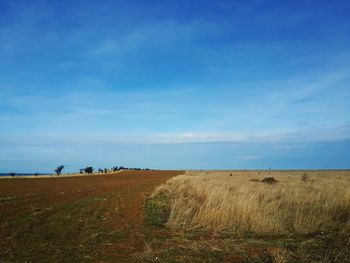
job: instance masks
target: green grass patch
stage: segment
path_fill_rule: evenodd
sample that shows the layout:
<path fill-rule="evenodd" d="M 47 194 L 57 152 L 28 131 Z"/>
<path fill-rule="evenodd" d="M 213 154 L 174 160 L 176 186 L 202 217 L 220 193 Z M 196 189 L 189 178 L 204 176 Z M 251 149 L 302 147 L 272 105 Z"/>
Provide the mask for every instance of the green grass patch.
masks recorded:
<path fill-rule="evenodd" d="M 98 232 L 91 234 L 91 235 L 88 240 L 89 240 L 90 243 L 101 243 L 106 242 L 104 243 L 114 242 L 114 243 L 122 241 L 126 234 L 121 231 L 119 231 L 113 230 L 115 231 L 105 232 Z"/>
<path fill-rule="evenodd" d="M 12 201 L 13 201 L 17 198 L 11 197 L 0 197 L 0 203 Z"/>
<path fill-rule="evenodd" d="M 158 194 L 151 198 L 147 200 L 145 205 L 144 214 L 145 222 L 150 225 L 161 227 L 165 225 L 168 220 L 170 213 L 170 196 L 164 193 L 158 193 Z"/>

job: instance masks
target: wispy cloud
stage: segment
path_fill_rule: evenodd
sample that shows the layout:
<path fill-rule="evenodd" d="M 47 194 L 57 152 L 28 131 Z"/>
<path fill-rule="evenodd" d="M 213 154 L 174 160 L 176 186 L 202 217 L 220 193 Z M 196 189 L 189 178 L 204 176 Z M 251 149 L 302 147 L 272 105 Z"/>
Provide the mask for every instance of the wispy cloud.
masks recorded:
<path fill-rule="evenodd" d="M 239 156 L 238 159 L 246 161 L 255 160 L 262 159 L 263 157 L 264 156 L 256 155 L 249 155 L 251 156 L 247 155 L 249 156 Z"/>
<path fill-rule="evenodd" d="M 346 102 L 350 95 L 346 91 L 346 85 L 348 77 L 346 69 L 328 73 L 318 78 L 314 76 L 303 80 L 298 78 L 291 80 L 286 84 L 272 83 L 267 91 L 263 85 L 261 89 L 249 92 L 247 97 L 241 90 L 231 89 L 217 85 L 213 87 L 196 85 L 179 87 L 169 87 L 134 91 L 122 90 L 114 90 L 110 85 L 99 79 L 90 79 L 70 84 L 74 88 L 55 92 L 42 90 L 27 92 L 8 86 L 0 87 L 3 93 L 3 108 L 8 109 L 0 114 L 3 128 L 8 127 L 14 129 L 16 134 L 22 131 L 13 128 L 21 125 L 36 126 L 37 130 L 42 129 L 49 133 L 63 130 L 67 133 L 74 133 L 84 127 L 83 133 L 97 134 L 104 131 L 110 134 L 115 133 L 119 136 L 124 136 L 131 133 L 143 137 L 145 133 L 152 136 L 145 141 L 174 142 L 222 141 L 241 141 L 278 140 L 279 138 L 290 137 L 294 133 L 300 133 L 300 136 L 319 138 L 334 137 L 344 137 L 345 129 L 338 129 L 347 121 L 346 112 L 350 110 L 346 107 Z M 342 97 L 337 96 L 343 93 Z"/>
<path fill-rule="evenodd" d="M 144 48 L 154 48 L 156 52 L 158 47 L 173 47 L 173 45 L 185 45 L 198 40 L 203 36 L 223 34 L 222 33 L 225 29 L 217 24 L 198 20 L 185 23 L 181 23 L 169 20 L 161 23 L 150 24 L 136 28 L 126 34 L 110 38 L 103 39 L 88 52 L 92 55 L 112 55 L 116 56 L 121 55 L 127 55 L 129 52 Z"/>
<path fill-rule="evenodd" d="M 6 135 L 1 137 L 0 144 L 4 146 L 18 145 L 34 147 L 54 147 L 62 144 L 81 145 L 109 145 L 128 144 L 132 145 L 145 144 L 177 144 L 200 143 L 236 143 L 259 144 L 286 144 L 305 143 L 326 142 L 346 140 L 350 139 L 350 125 L 346 123 L 338 126 L 311 128 L 286 132 L 275 132 L 277 131 L 263 132 L 235 133 L 234 132 L 198 133 L 194 132 L 180 133 L 172 133 L 124 134 L 114 134 L 109 132 L 101 133 L 96 132 L 79 134 L 75 133 L 53 133 L 50 135 L 39 133 L 35 135 Z"/>
<path fill-rule="evenodd" d="M 161 143 L 182 143 L 205 142 L 233 142 L 256 143 L 289 143 L 333 141 L 350 139 L 350 127 L 347 123 L 342 125 L 322 127 L 307 128 L 300 130 L 292 130 L 288 132 L 282 131 L 263 131 L 240 133 L 228 132 L 206 133 L 192 133 L 166 134 L 153 134 L 151 137 L 151 141 Z"/>

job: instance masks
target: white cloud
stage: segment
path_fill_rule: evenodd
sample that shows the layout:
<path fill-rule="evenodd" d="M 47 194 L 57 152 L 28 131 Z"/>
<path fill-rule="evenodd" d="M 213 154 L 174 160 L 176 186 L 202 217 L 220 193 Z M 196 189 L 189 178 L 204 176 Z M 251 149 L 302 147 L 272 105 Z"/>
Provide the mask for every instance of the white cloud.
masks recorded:
<path fill-rule="evenodd" d="M 253 160 L 257 160 L 263 158 L 263 156 L 255 155 L 250 155 L 248 156 L 239 156 L 238 159 L 241 160 L 247 160 L 245 161 Z"/>
<path fill-rule="evenodd" d="M 239 133 L 231 132 L 201 133 L 192 132 L 172 134 L 171 133 L 165 134 L 154 134 L 148 139 L 150 142 L 161 143 L 186 143 L 209 142 L 231 142 L 254 143 L 284 143 L 307 142 L 330 141 L 350 139 L 350 126 L 345 124 L 344 125 L 321 127 L 315 127 L 286 131 L 263 131 Z"/>
<path fill-rule="evenodd" d="M 94 133 L 92 134 L 87 131 L 84 133 L 72 133 L 59 131 L 51 133 L 50 135 L 39 133 L 32 135 L 3 135 L 0 141 L 0 144 L 9 146 L 13 144 L 32 147 L 49 146 L 56 146 L 68 144 L 77 145 L 106 145 L 129 144 L 172 144 L 195 143 L 243 143 L 256 144 L 265 143 L 278 144 L 320 142 L 334 141 L 341 140 L 346 140 L 350 139 L 350 124 L 344 124 L 339 126 L 329 127 L 317 127 L 300 130 L 296 130 L 287 132 L 283 131 L 279 132 L 274 131 L 242 133 L 228 132 L 218 132 L 214 133 L 206 132 L 163 133 L 151 133 L 147 134 L 133 133 L 127 134 L 123 133 L 117 134 L 110 131 L 103 133 Z"/>

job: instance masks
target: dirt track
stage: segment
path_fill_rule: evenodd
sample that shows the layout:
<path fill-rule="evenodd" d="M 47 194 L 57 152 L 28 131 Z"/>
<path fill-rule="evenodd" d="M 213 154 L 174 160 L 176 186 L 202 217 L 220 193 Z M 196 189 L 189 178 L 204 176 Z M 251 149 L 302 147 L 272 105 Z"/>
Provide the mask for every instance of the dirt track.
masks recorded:
<path fill-rule="evenodd" d="M 78 177 L 72 177 L 27 179 L 23 178 L 13 179 L 0 179 L 0 217 L 1 221 L 0 238 L 0 263 L 4 259 L 13 262 L 18 262 L 25 259 L 29 262 L 35 261 L 38 252 L 43 260 L 48 259 L 55 261 L 60 259 L 59 254 L 54 257 L 44 254 L 63 249 L 57 245 L 53 245 L 46 239 L 42 240 L 42 236 L 49 232 L 53 232 L 54 243 L 63 231 L 68 231 L 64 236 L 75 235 L 64 228 L 59 230 L 60 224 L 54 230 L 51 222 L 69 220 L 64 224 L 72 227 L 71 232 L 78 228 L 82 228 L 78 221 L 84 223 L 84 227 L 79 233 L 79 240 L 73 241 L 77 237 L 73 236 L 63 242 L 70 242 L 75 249 L 79 246 L 84 247 L 81 253 L 87 253 L 86 261 L 126 262 L 131 252 L 142 249 L 143 223 L 143 208 L 145 200 L 155 187 L 171 177 L 183 173 L 179 171 L 126 171 L 110 175 L 101 175 Z M 100 218 L 104 218 L 101 224 L 105 227 L 105 231 L 118 230 L 123 235 L 122 242 L 109 242 L 105 247 L 99 243 L 86 249 L 84 231 L 92 236 L 90 229 L 100 230 L 98 226 Z M 33 242 L 48 244 L 53 247 L 43 251 L 35 247 L 28 248 L 26 253 L 26 245 L 38 246 L 43 244 L 33 244 Z M 94 200 L 82 209 L 81 200 Z M 21 219 L 31 216 L 30 223 Z M 65 208 L 69 206 L 73 207 L 70 211 Z M 17 229 L 21 229 L 21 233 L 16 234 Z M 115 219 L 116 210 L 119 217 Z M 103 254 L 104 261 L 99 258 Z M 21 245 L 21 252 L 17 251 Z M 96 251 L 90 251 L 96 247 Z M 96 198 L 100 198 L 98 203 Z M 42 229 L 46 228 L 46 232 Z"/>

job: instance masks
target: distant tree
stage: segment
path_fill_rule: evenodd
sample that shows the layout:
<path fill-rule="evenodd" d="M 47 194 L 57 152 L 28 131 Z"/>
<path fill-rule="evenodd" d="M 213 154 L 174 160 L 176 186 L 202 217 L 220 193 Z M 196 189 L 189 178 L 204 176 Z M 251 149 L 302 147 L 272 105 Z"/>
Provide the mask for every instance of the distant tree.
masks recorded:
<path fill-rule="evenodd" d="M 55 169 L 56 174 L 59 175 L 60 175 L 62 171 L 64 168 L 64 166 L 62 165 L 58 167 Z"/>
<path fill-rule="evenodd" d="M 39 174 L 40 173 L 35 173 L 34 176 L 38 176 Z"/>
<path fill-rule="evenodd" d="M 84 173 L 84 168 L 80 168 L 82 169 L 79 169 L 79 173 L 82 174 Z"/>
<path fill-rule="evenodd" d="M 17 174 L 13 172 L 12 172 L 8 174 L 12 177 L 13 177 Z"/>
<path fill-rule="evenodd" d="M 84 170 L 84 172 L 88 174 L 92 174 L 94 169 L 92 168 L 94 167 L 86 167 Z"/>
<path fill-rule="evenodd" d="M 107 173 L 108 172 L 107 168 L 104 168 L 104 173 Z"/>
<path fill-rule="evenodd" d="M 103 169 L 99 168 L 98 171 L 99 173 L 103 173 L 104 172 Z"/>

